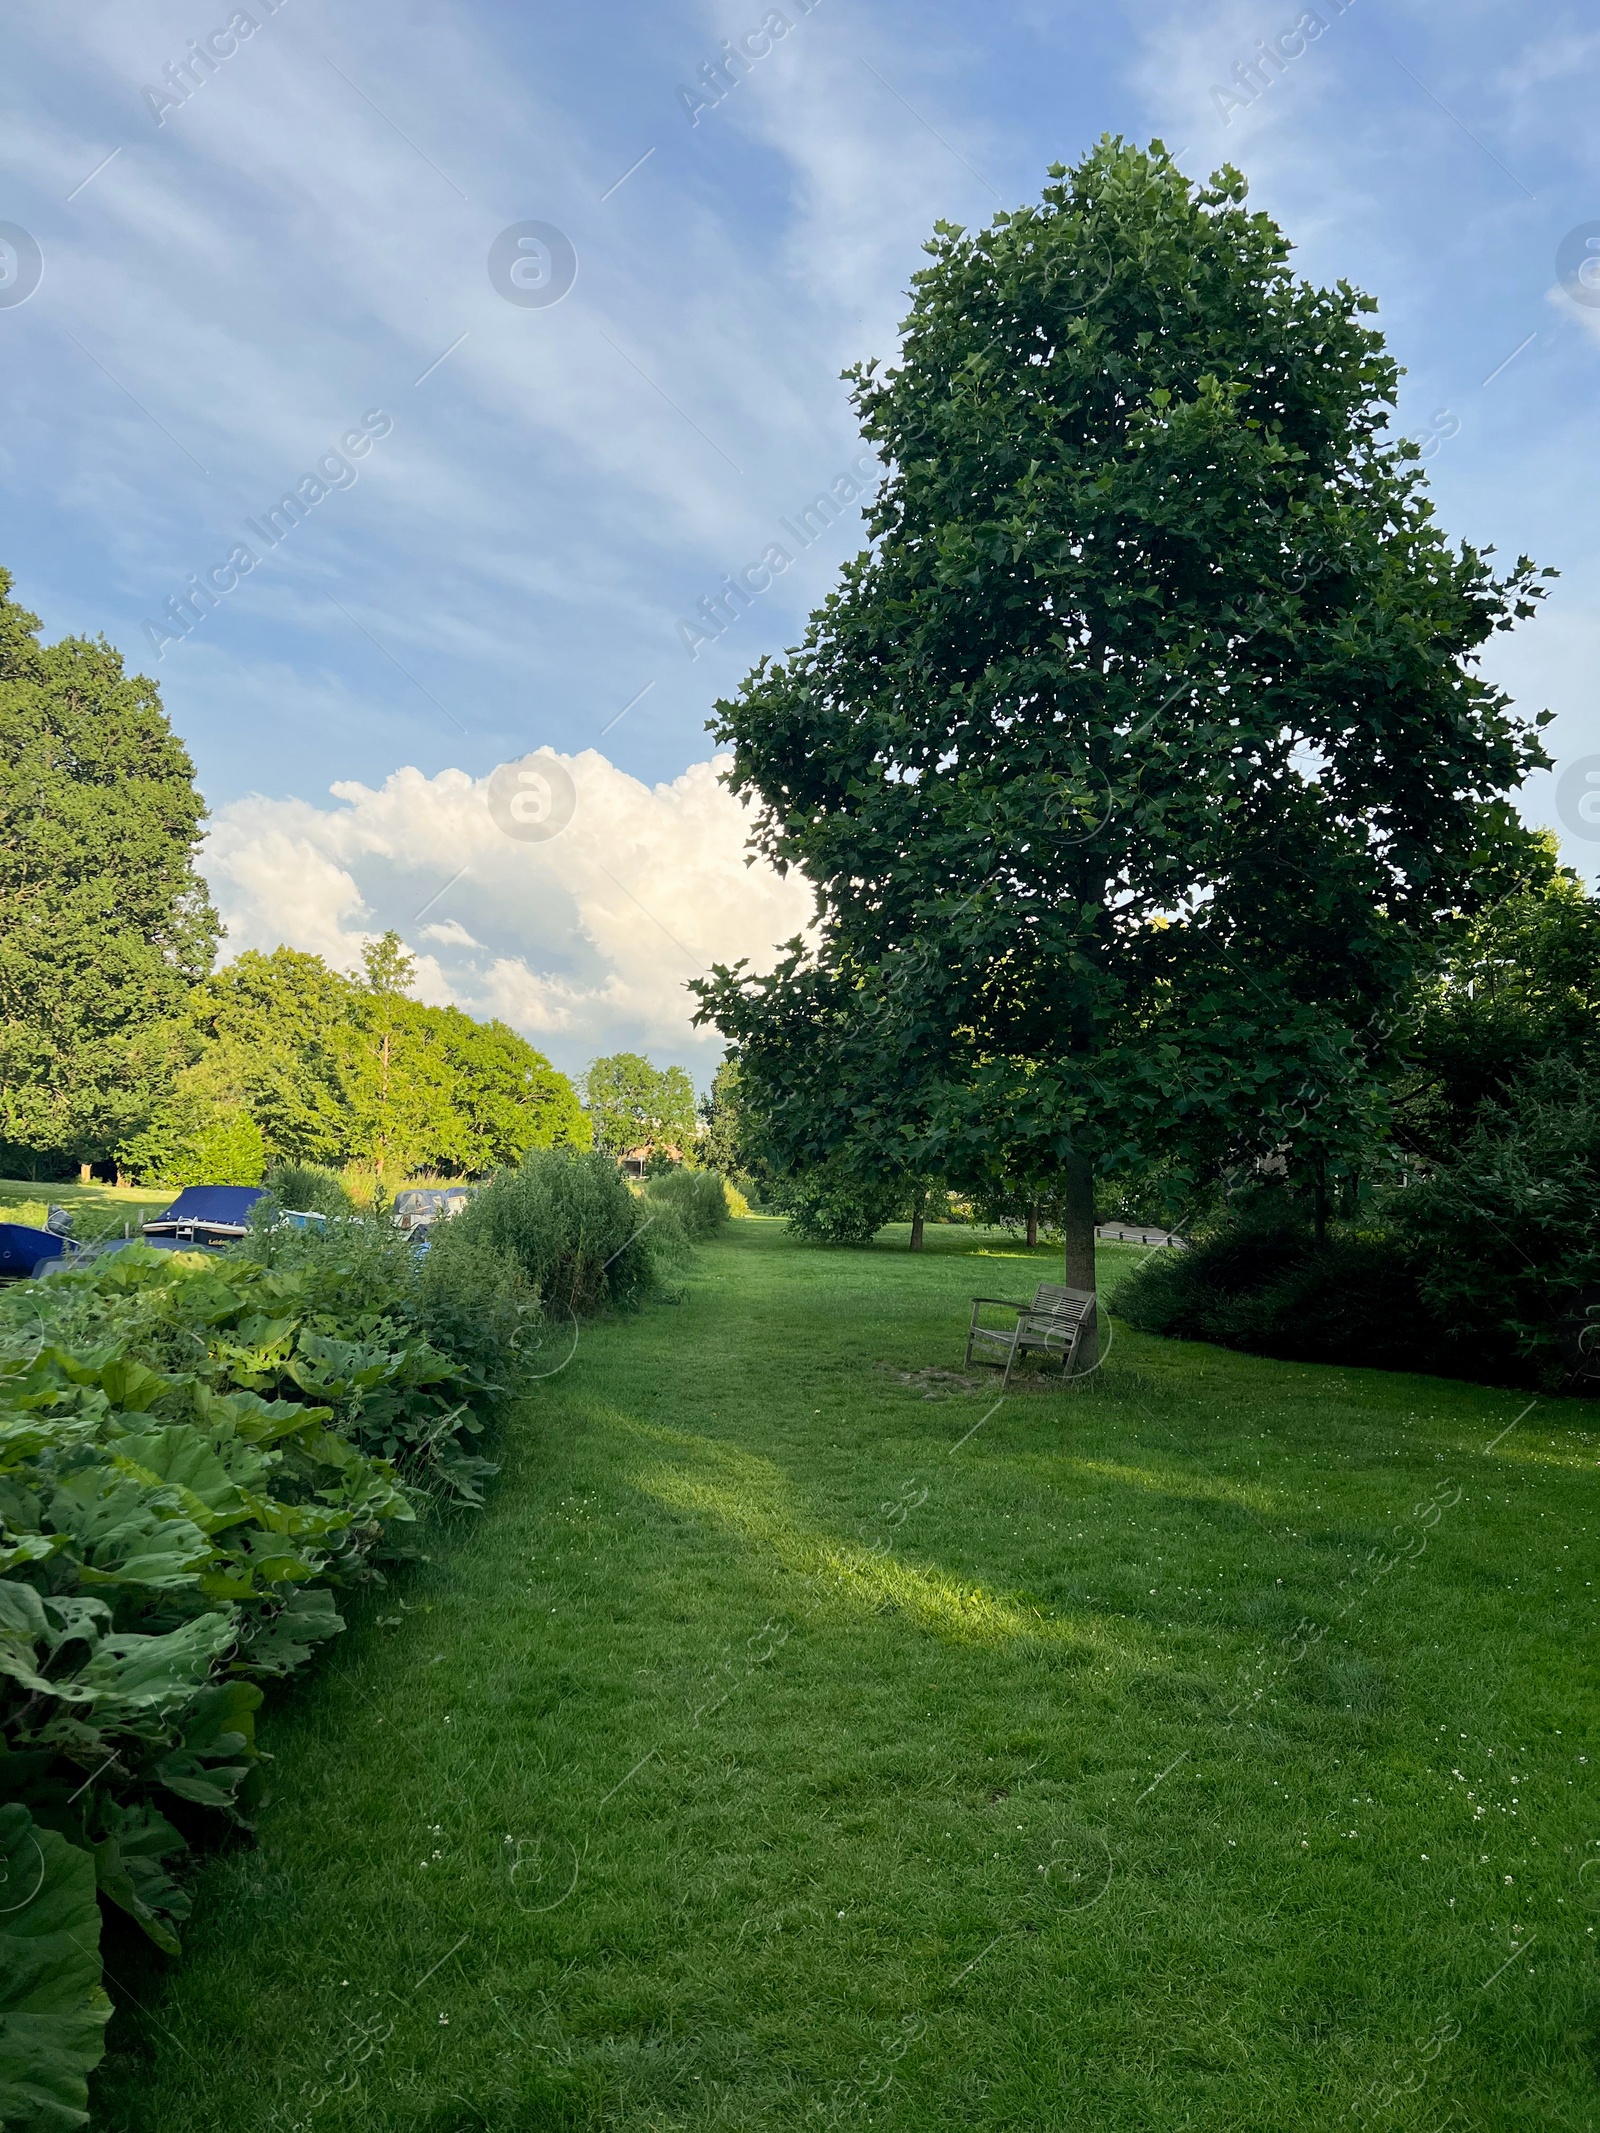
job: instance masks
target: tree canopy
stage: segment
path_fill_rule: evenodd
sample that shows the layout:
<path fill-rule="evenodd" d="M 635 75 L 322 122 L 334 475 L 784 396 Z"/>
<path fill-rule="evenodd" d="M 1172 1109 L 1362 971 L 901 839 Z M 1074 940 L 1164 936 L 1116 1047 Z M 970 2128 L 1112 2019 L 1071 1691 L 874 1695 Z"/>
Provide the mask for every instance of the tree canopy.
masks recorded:
<path fill-rule="evenodd" d="M 268 955 L 247 951 L 195 989 L 173 1041 L 182 1062 L 148 1125 L 122 1145 L 121 1156 L 136 1173 L 169 1182 L 220 1181 L 219 1162 L 250 1168 L 251 1131 L 258 1135 L 259 1162 L 371 1163 L 392 1179 L 420 1169 L 475 1176 L 518 1162 L 531 1147 L 588 1147 L 589 1128 L 571 1083 L 537 1050 L 500 1022 L 479 1023 L 453 1007 L 429 1007 L 407 996 L 414 965 L 392 932 L 367 945 L 362 980 L 333 971 L 318 957 L 281 947 Z"/>
<path fill-rule="evenodd" d="M 0 1149 L 16 1169 L 113 1159 L 160 1183 L 256 1181 L 267 1162 L 370 1162 L 389 1175 L 422 1168 L 479 1175 L 541 1146 L 588 1147 L 589 1127 L 570 1082 L 508 1027 L 410 998 L 414 961 L 393 931 L 368 943 L 359 982 L 293 949 L 246 953 L 212 976 L 219 925 L 194 862 L 205 812 L 188 754 L 169 728 L 154 682 L 124 675 L 119 654 L 101 639 L 41 644 L 38 620 L 10 599 L 11 576 L 0 570 Z"/>
<path fill-rule="evenodd" d="M 84 1161 L 106 1158 L 125 1131 L 145 1115 L 168 1067 L 163 1028 L 212 964 L 218 924 L 193 860 L 205 811 L 188 754 L 169 728 L 154 682 L 124 675 L 120 655 L 102 639 L 41 644 L 38 619 L 10 599 L 11 575 L 0 570 L 0 1142 Z"/>
<path fill-rule="evenodd" d="M 938 224 L 894 369 L 851 372 L 861 428 L 885 464 L 863 551 L 784 660 L 762 660 L 712 725 L 734 754 L 728 784 L 757 805 L 756 849 L 817 885 L 819 928 L 764 978 L 721 966 L 695 989 L 738 1054 L 743 1091 L 764 1112 L 767 1151 L 796 1172 L 825 1162 L 1064 1187 L 1069 1282 L 1093 1281 L 1093 1176 L 1159 1150 L 1202 1161 L 1282 1147 L 1320 1167 L 1370 1130 L 1371 1072 L 1385 1054 L 1385 1017 L 1437 918 L 1471 898 L 1473 860 L 1501 798 L 1542 760 L 1536 731 L 1474 669 L 1479 646 L 1534 608 L 1537 572 L 1525 558 L 1503 574 L 1436 526 L 1414 446 L 1387 434 L 1399 377 L 1360 293 L 1296 279 L 1285 238 L 1230 168 L 1195 186 L 1164 153 L 1107 139 L 1027 206 L 974 233 Z"/>
<path fill-rule="evenodd" d="M 687 1073 L 677 1065 L 658 1070 L 643 1054 L 625 1052 L 595 1059 L 585 1078 L 585 1095 L 597 1145 L 613 1157 L 622 1157 L 638 1147 L 673 1148 L 686 1155 L 694 1144 L 698 1128 L 695 1091 Z"/>
<path fill-rule="evenodd" d="M 1506 1101 L 1526 1075 L 1556 1059 L 1591 1074 L 1600 1068 L 1600 901 L 1588 894 L 1576 874 L 1558 864 L 1556 838 L 1545 832 L 1535 840 L 1524 878 L 1451 930 L 1436 965 L 1421 976 L 1396 1099 L 1396 1135 L 1401 1156 L 1435 1160 L 1457 1157 L 1486 1103 Z"/>

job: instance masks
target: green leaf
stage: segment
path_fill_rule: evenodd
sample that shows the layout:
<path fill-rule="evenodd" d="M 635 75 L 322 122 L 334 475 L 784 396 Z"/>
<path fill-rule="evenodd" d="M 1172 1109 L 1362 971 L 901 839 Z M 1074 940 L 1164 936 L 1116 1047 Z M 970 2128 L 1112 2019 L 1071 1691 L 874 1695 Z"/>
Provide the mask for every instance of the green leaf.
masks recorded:
<path fill-rule="evenodd" d="M 243 1650 L 252 1666 L 268 1674 L 287 1673 L 310 1657 L 314 1644 L 340 1635 L 346 1625 L 334 1606 L 332 1596 L 325 1588 L 312 1586 L 294 1591 L 279 1609 L 259 1617 L 246 1633 Z"/>
<path fill-rule="evenodd" d="M 108 1829 L 92 1849 L 97 1883 L 100 1892 L 135 1919 L 156 1945 L 169 1955 L 180 1954 L 181 1946 L 174 1922 L 187 1918 L 191 1899 L 166 1870 L 162 1860 L 187 1848 L 181 1835 L 159 1812 L 146 1804 L 130 1807 L 111 1800 L 103 1809 Z"/>
<path fill-rule="evenodd" d="M 263 1700 L 261 1690 L 250 1682 L 231 1680 L 201 1690 L 186 1721 L 183 1744 L 162 1759 L 155 1772 L 160 1783 L 182 1798 L 238 1816 L 238 1793 L 260 1759 L 255 1744 L 255 1714 Z"/>
<path fill-rule="evenodd" d="M 94 1864 L 89 1855 L 54 1832 L 38 1828 L 25 1808 L 14 1804 L 0 1807 L 0 2124 L 53 2129 L 72 2128 L 88 2123 L 87 2076 L 103 2056 L 103 2029 L 112 2007 L 100 1984 L 99 1919 Z"/>
<path fill-rule="evenodd" d="M 231 1611 L 201 1615 L 162 1636 L 125 1633 L 107 1637 L 73 1679 L 74 1688 L 91 1691 L 95 1698 L 95 1718 L 99 1722 L 157 1712 L 189 1700 L 211 1666 L 233 1640 L 236 1626 Z"/>
<path fill-rule="evenodd" d="M 53 1685 L 38 1670 L 36 1647 L 49 1634 L 42 1601 L 32 1587 L 13 1580 L 0 1580 L 0 1671 L 33 1693 L 53 1694 Z"/>
<path fill-rule="evenodd" d="M 117 1439 L 112 1447 L 114 1460 L 123 1469 L 179 1489 L 185 1511 L 198 1527 L 209 1534 L 250 1515 L 250 1506 L 241 1488 L 257 1484 L 270 1470 L 269 1460 L 236 1445 L 232 1459 L 224 1460 L 202 1432 L 191 1425 L 178 1424 L 152 1435 L 131 1435 Z"/>
<path fill-rule="evenodd" d="M 107 1363 L 101 1371 L 100 1382 L 113 1406 L 127 1412 L 147 1412 L 162 1395 L 183 1385 L 187 1380 L 154 1370 L 126 1355 L 121 1355 Z"/>
<path fill-rule="evenodd" d="M 253 1445 L 262 1445 L 299 1429 L 309 1422 L 325 1423 L 333 1418 L 332 1407 L 309 1407 L 300 1402 L 281 1400 L 267 1401 L 251 1390 L 237 1390 L 221 1395 L 197 1385 L 195 1393 L 196 1412 L 201 1423 L 219 1444 L 229 1434 Z"/>
<path fill-rule="evenodd" d="M 194 1573 L 212 1552 L 205 1534 L 189 1520 L 176 1514 L 179 1501 L 176 1490 L 152 1489 L 137 1478 L 104 1468 L 80 1471 L 64 1480 L 50 1501 L 50 1524 L 74 1537 L 86 1556 L 80 1575 L 85 1584 L 136 1584 L 164 1590 L 194 1583 Z"/>

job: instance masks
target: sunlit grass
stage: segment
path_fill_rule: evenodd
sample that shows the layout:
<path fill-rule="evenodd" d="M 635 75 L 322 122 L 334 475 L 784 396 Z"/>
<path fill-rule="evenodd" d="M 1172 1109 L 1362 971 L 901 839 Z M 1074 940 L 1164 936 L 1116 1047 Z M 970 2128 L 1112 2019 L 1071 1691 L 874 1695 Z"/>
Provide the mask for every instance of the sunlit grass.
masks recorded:
<path fill-rule="evenodd" d="M 1594 2116 L 1594 2034 L 1582 1994 L 1600 1920 L 1593 1669 L 1597 1420 L 1591 1407 L 1544 1402 L 1493 1446 L 1524 1400 L 1459 1384 L 1284 1364 L 1118 1334 L 1086 1390 L 927 1397 L 919 1372 L 959 1370 L 968 1296 L 995 1286 L 993 1255 L 1024 1290 L 1050 1263 L 1001 1237 L 933 1229 L 928 1253 L 797 1250 L 775 1224 L 749 1222 L 701 1253 L 684 1302 L 594 1329 L 509 1431 L 487 1515 L 434 1539 L 431 1562 L 357 1604 L 336 1660 L 280 1701 L 263 1734 L 277 1761 L 258 1843 L 216 1859 L 201 1883 L 185 1962 L 163 1978 L 120 1940 L 112 1964 L 148 2012 L 118 2015 L 96 2121 L 117 2133 L 822 2126 L 1146 2129 L 1580 2129 Z M 1109 1280 L 1139 1256 L 1113 1247 Z"/>
<path fill-rule="evenodd" d="M 66 1207 L 74 1217 L 74 1234 L 82 1239 L 138 1233 L 140 1224 L 172 1203 L 174 1191 L 141 1187 L 119 1187 L 98 1182 L 87 1186 L 61 1181 L 42 1182 L 0 1179 L 0 1222 L 43 1229 L 52 1205 Z"/>

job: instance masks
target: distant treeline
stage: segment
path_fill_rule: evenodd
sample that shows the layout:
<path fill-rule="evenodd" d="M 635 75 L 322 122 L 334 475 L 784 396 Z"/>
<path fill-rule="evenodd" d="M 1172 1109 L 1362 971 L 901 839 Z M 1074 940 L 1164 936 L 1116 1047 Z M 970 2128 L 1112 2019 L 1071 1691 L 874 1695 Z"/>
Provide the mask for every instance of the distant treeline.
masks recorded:
<path fill-rule="evenodd" d="M 419 1169 L 482 1175 L 536 1147 L 591 1145 L 590 1124 L 569 1081 L 508 1027 L 407 998 L 415 964 L 394 933 L 369 943 L 356 977 L 284 947 L 213 969 L 222 928 L 195 863 L 205 811 L 188 754 L 171 730 L 152 680 L 125 674 L 119 654 L 102 638 L 41 642 L 38 619 L 10 599 L 10 575 L 0 569 L 0 1169 L 45 1181 L 97 1164 L 158 1184 L 256 1182 L 272 1161 L 374 1167 L 391 1182 Z"/>
<path fill-rule="evenodd" d="M 453 1007 L 428 1007 L 406 996 L 414 964 L 392 932 L 366 947 L 363 978 L 342 975 L 316 956 L 281 947 L 268 954 L 247 952 L 196 987 L 172 1035 L 171 1082 L 146 1125 L 118 1146 L 117 1161 L 129 1173 L 166 1182 L 252 1182 L 273 1161 L 371 1165 L 392 1179 L 418 1170 L 478 1174 L 519 1161 L 530 1147 L 588 1147 L 591 1129 L 572 1086 L 538 1051 L 501 1022 L 480 1023 Z"/>

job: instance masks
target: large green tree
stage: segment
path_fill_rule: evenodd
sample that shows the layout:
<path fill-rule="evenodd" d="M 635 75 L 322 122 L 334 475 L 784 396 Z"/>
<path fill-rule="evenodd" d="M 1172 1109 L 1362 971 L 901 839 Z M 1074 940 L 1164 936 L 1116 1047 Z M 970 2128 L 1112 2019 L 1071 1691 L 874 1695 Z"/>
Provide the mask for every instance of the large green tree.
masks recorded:
<path fill-rule="evenodd" d="M 351 1128 L 344 1070 L 347 1036 L 358 1001 L 350 979 L 329 969 L 320 957 L 281 946 L 266 954 L 246 950 L 207 980 L 190 1001 L 189 1017 L 196 1044 L 227 1059 L 229 1076 L 241 1087 L 274 1160 L 323 1164 L 341 1161 L 349 1153 Z"/>
<path fill-rule="evenodd" d="M 38 619 L 10 600 L 11 576 L 0 570 L 0 1139 L 16 1150 L 82 1162 L 103 1159 L 148 1114 L 170 1069 L 169 1022 L 212 963 L 218 923 L 193 862 L 204 811 L 189 757 L 167 723 L 154 682 L 124 675 L 120 655 L 102 639 L 41 644 Z"/>
<path fill-rule="evenodd" d="M 1534 732 L 1473 669 L 1486 637 L 1532 611 L 1536 573 L 1525 559 L 1503 575 L 1436 527 L 1413 447 L 1387 434 L 1399 376 L 1358 292 L 1296 279 L 1285 238 L 1228 168 L 1196 187 L 1167 158 L 1108 139 L 1028 206 L 975 233 L 939 224 L 893 370 L 852 372 L 860 425 L 885 464 L 870 539 L 791 655 L 758 666 L 713 724 L 734 758 L 727 782 L 757 804 L 756 848 L 817 885 L 819 928 L 765 979 L 722 967 L 697 987 L 767 1121 L 767 1145 L 795 1170 L 858 1150 L 963 1181 L 1060 1179 L 1067 1282 L 1093 1285 L 1093 1176 L 1158 1151 L 1202 1162 L 1281 1147 L 1319 1171 L 1371 1128 L 1369 1092 L 1390 1004 L 1433 921 L 1466 898 L 1486 810 L 1542 758 Z"/>

